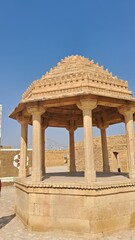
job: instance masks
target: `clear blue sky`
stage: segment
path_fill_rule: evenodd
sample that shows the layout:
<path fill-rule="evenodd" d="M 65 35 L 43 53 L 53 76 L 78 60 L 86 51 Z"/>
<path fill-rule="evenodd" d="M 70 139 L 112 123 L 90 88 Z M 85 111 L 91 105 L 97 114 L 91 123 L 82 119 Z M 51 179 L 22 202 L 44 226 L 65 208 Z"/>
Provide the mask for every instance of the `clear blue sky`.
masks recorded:
<path fill-rule="evenodd" d="M 66 56 L 74 54 L 79 54 L 94 60 L 107 68 L 121 79 L 128 80 L 129 86 L 135 97 L 135 6 L 135 0 L 11 0 L 0 0 L 0 91 L 0 102 L 3 106 L 2 131 L 2 144 L 18 147 L 20 140 L 20 125 L 15 121 L 7 117 L 12 110 L 19 102 L 22 94 L 33 81 L 39 78 L 59 61 Z M 67 144 L 67 132 L 60 131 L 59 135 L 57 130 L 47 130 L 47 136 L 55 140 L 60 143 Z M 117 134 L 119 127 L 116 126 L 113 130 L 108 131 L 109 134 Z M 75 138 L 79 141 L 82 137 L 82 133 L 78 131 Z"/>

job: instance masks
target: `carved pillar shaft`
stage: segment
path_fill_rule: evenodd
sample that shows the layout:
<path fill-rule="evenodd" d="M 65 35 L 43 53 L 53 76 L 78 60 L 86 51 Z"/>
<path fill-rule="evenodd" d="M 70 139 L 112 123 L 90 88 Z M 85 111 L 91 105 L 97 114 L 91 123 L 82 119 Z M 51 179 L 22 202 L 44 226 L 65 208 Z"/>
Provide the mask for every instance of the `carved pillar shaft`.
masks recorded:
<path fill-rule="evenodd" d="M 94 182 L 96 179 L 96 175 L 94 165 L 94 159 L 93 146 L 93 142 L 92 125 L 92 109 L 94 109 L 97 105 L 97 100 L 95 99 L 81 99 L 79 103 L 77 105 L 83 112 L 83 118 L 84 136 L 84 145 L 85 163 L 85 178 L 87 182 Z"/>
<path fill-rule="evenodd" d="M 103 163 L 103 171 L 105 172 L 109 172 L 110 170 L 109 164 L 108 153 L 107 142 L 106 131 L 106 127 L 102 127 L 104 128 L 100 128 L 101 134 L 101 141 L 102 149 Z"/>
<path fill-rule="evenodd" d="M 94 161 L 93 144 L 92 127 L 92 110 L 90 109 L 84 109 L 83 112 L 83 117 L 84 135 L 84 144 L 85 162 L 85 176 L 88 182 L 96 181 L 95 180 L 95 176 Z"/>
<path fill-rule="evenodd" d="M 131 112 L 125 115 L 126 136 L 127 136 L 127 145 L 128 157 L 129 173 L 129 177 L 131 178 L 135 178 L 135 145 L 134 132 L 133 119 L 133 115 Z"/>
<path fill-rule="evenodd" d="M 27 111 L 32 115 L 32 123 L 33 127 L 32 132 L 32 181 L 41 181 L 42 179 L 42 169 L 43 151 L 43 136 L 41 132 L 41 127 L 42 129 L 41 122 L 41 116 L 45 111 L 45 110 L 41 105 L 37 104 L 32 104 L 34 105 L 30 105 L 27 107 Z"/>
<path fill-rule="evenodd" d="M 124 115 L 125 121 L 126 134 L 127 142 L 128 164 L 129 170 L 129 177 L 134 179 L 135 177 L 135 141 L 134 132 L 133 117 L 133 113 L 135 113 L 135 107 L 131 104 L 127 104 L 127 105 L 119 107 L 119 109 L 118 109 L 121 114 Z"/>
<path fill-rule="evenodd" d="M 23 121 L 19 123 L 21 123 L 21 134 L 20 149 L 20 164 L 19 173 L 19 177 L 26 177 L 27 175 L 27 137 L 28 123 Z"/>
<path fill-rule="evenodd" d="M 41 156 L 42 160 L 42 176 L 44 176 L 46 171 L 45 166 L 45 131 L 43 127 L 41 129 L 41 147 L 42 151 L 41 149 L 42 158 Z"/>
<path fill-rule="evenodd" d="M 69 130 L 69 144 L 70 158 L 69 168 L 70 172 L 76 172 L 75 157 L 75 150 L 74 135 L 74 130 L 75 129 L 71 128 Z"/>
<path fill-rule="evenodd" d="M 40 181 L 42 178 L 42 155 L 41 138 L 41 115 L 38 113 L 33 113 L 33 128 L 32 145 L 32 181 Z"/>

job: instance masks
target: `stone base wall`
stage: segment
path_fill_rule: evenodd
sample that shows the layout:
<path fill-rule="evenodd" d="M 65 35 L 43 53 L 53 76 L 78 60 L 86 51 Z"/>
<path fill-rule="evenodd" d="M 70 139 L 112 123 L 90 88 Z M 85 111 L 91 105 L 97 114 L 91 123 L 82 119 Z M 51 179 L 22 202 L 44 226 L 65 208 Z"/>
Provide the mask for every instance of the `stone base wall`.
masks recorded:
<path fill-rule="evenodd" d="M 55 186 L 45 186 L 36 187 L 34 183 L 34 187 L 31 186 L 26 188 L 24 183 L 22 187 L 18 182 L 15 183 L 16 189 L 16 213 L 27 227 L 29 229 L 36 231 L 58 231 L 74 233 L 78 234 L 87 235 L 91 237 L 98 234 L 105 234 L 116 231 L 124 229 L 130 229 L 135 227 L 135 182 L 133 185 L 128 182 L 127 181 L 127 185 L 124 183 L 119 184 L 115 182 L 114 187 L 113 184 L 106 186 L 96 185 L 96 191 L 94 190 L 94 186 L 76 187 L 71 186 L 71 190 L 69 184 L 66 188 L 66 183 L 62 188 L 62 183 L 60 184 L 60 188 Z"/>

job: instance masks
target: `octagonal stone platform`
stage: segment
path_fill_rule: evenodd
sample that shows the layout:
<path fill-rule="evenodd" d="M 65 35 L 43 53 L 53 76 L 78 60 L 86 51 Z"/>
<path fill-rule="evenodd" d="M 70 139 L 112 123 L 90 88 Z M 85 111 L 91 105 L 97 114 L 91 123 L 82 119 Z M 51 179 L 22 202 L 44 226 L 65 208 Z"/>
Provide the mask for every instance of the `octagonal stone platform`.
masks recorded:
<path fill-rule="evenodd" d="M 103 233 L 111 232 L 122 229 L 128 229 L 135 226 L 135 181 L 128 178 L 127 174 L 111 173 L 106 174 L 101 173 L 97 173 L 97 182 L 87 185 L 83 173 L 77 173 L 71 176 L 70 173 L 60 172 L 62 173 L 48 173 L 45 180 L 41 182 L 31 183 L 31 177 L 24 179 L 15 179 L 16 193 L 16 213 L 21 219 L 28 229 L 39 231 L 61 231 L 91 236 Z"/>

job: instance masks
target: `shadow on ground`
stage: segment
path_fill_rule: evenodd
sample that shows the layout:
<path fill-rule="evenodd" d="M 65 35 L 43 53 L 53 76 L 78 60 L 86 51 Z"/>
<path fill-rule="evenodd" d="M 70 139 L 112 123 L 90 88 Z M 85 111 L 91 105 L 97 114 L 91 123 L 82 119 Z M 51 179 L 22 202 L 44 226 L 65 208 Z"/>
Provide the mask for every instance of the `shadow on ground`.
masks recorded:
<path fill-rule="evenodd" d="M 5 216 L 0 218 L 0 230 L 2 228 L 10 222 L 16 215 L 15 214 L 11 214 L 13 215 Z"/>

